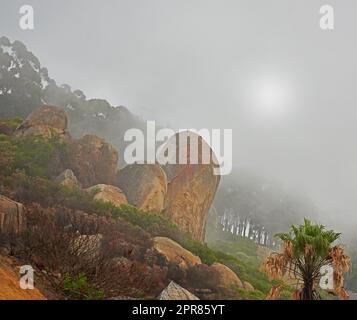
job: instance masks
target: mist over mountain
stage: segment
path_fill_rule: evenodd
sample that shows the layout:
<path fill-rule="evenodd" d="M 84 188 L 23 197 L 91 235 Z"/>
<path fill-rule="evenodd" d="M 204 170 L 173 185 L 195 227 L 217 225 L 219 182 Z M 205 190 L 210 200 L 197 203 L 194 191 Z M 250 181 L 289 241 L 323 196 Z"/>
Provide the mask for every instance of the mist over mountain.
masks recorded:
<path fill-rule="evenodd" d="M 125 146 L 123 137 L 126 130 L 132 128 L 139 128 L 144 129 L 145 124 L 143 120 L 122 106 L 117 107 L 111 106 L 105 99 L 87 99 L 85 93 L 78 89 L 74 90 L 67 84 L 59 85 L 51 78 L 47 69 L 42 66 L 38 58 L 20 41 L 11 41 L 4 36 L 0 40 L 0 66 L 1 70 L 0 89 L 0 118 L 26 117 L 29 113 L 39 106 L 45 104 L 53 105 L 63 108 L 69 117 L 69 132 L 75 137 L 80 137 L 86 134 L 93 134 L 102 137 L 115 146 L 121 156 Z M 254 230 L 264 231 L 271 239 L 275 233 L 283 231 L 292 224 L 301 222 L 306 215 L 318 218 L 318 210 L 307 197 L 301 198 L 290 193 L 270 181 L 255 174 L 242 171 L 236 171 L 231 175 L 224 177 L 215 199 L 215 211 L 221 224 L 217 227 L 258 241 L 258 236 Z M 124 165 L 122 157 L 118 156 L 120 163 Z"/>
<path fill-rule="evenodd" d="M 45 104 L 57 106 L 63 108 L 66 112 L 69 118 L 69 130 L 74 137 L 80 137 L 86 134 L 94 134 L 104 138 L 119 150 L 124 150 L 125 146 L 124 139 L 124 132 L 130 128 L 145 128 L 144 122 L 137 116 L 133 114 L 126 108 L 122 106 L 115 107 L 111 105 L 104 99 L 87 99 L 84 93 L 78 89 L 74 90 L 68 84 L 57 84 L 55 80 L 51 78 L 47 69 L 42 66 L 38 58 L 31 52 L 27 48 L 21 41 L 15 41 L 11 42 L 7 37 L 1 37 L 0 40 L 0 118 L 26 117 L 32 111 L 40 106 Z M 120 158 L 121 164 L 124 159 Z"/>
<path fill-rule="evenodd" d="M 322 211 L 309 197 L 295 190 L 290 190 L 277 182 L 266 178 L 258 173 L 240 169 L 227 176 L 223 176 L 216 193 L 212 195 L 213 203 L 206 220 L 204 215 L 199 224 L 194 210 L 198 210 L 198 204 L 192 207 L 192 212 L 185 216 L 184 210 L 179 210 L 182 199 L 187 199 L 189 192 L 184 192 L 181 200 L 179 191 L 194 186 L 195 191 L 200 185 L 202 193 L 206 193 L 207 179 L 198 174 L 194 180 L 190 168 L 186 168 L 185 178 L 174 189 L 170 197 L 166 197 L 166 173 L 157 165 L 156 171 L 151 172 L 148 166 L 127 167 L 128 177 L 119 170 L 119 181 L 132 187 L 132 193 L 125 189 L 131 203 L 146 203 L 143 209 L 154 208 L 159 211 L 175 211 L 172 217 L 178 225 L 191 230 L 193 225 L 202 229 L 200 235 L 190 232 L 194 239 L 204 241 L 214 249 L 239 256 L 243 264 L 237 269 L 236 263 L 229 266 L 234 270 L 233 280 L 246 291 L 257 286 L 261 292 L 255 293 L 261 299 L 269 286 L 266 279 L 258 272 L 260 260 L 270 249 L 281 249 L 281 243 L 274 237 L 276 233 L 284 232 L 292 225 L 301 223 L 305 217 L 328 224 L 338 225 L 335 218 Z M 89 175 L 96 171 L 109 174 L 106 181 L 115 181 L 118 173 L 116 163 L 119 155 L 119 167 L 125 166 L 122 156 L 126 145 L 123 138 L 126 130 L 139 127 L 145 134 L 146 126 L 144 120 L 130 112 L 125 106 L 114 107 L 104 99 L 87 99 L 86 95 L 81 89 L 73 89 L 67 84 L 59 84 L 49 76 L 49 72 L 32 52 L 20 41 L 11 41 L 5 37 L 0 37 L 0 119 L 25 118 L 32 115 L 16 129 L 16 125 L 21 123 L 20 119 L 3 122 L 4 138 L 13 130 L 20 136 L 33 125 L 36 126 L 36 119 L 43 116 L 42 121 L 52 123 L 58 121 L 59 129 L 64 129 L 64 137 L 69 132 L 74 139 L 90 134 L 96 135 L 79 140 L 69 140 L 71 156 L 62 163 L 60 159 L 57 168 L 52 168 L 57 175 L 68 166 L 76 172 L 76 176 L 68 168 L 58 178 L 78 184 L 77 176 L 82 185 L 88 187 L 104 179 L 103 175 L 92 175 L 93 181 L 88 181 Z M 179 255 L 185 254 L 197 264 L 202 265 L 200 259 L 185 251 L 169 238 L 153 238 L 155 248 L 160 252 L 160 246 L 166 246 L 170 256 L 177 250 Z M 110 193 L 120 205 L 127 203 L 127 199 L 123 192 L 114 186 L 100 185 L 105 200 Z M 205 281 L 211 278 L 205 272 L 230 272 L 214 265 L 198 267 L 189 271 L 204 277 Z M 185 286 L 201 286 L 202 282 L 194 283 L 188 274 L 184 280 L 177 275 L 175 270 L 169 275 Z M 104 152 L 99 159 L 95 154 L 101 152 L 97 144 L 104 144 L 110 153 Z M 355 288 L 355 275 L 347 278 L 349 288 Z M 352 234 L 346 233 L 342 239 L 351 243 L 355 240 Z M 161 235 L 162 225 L 151 231 L 152 235 Z M 235 274 L 240 274 L 249 281 L 244 286 Z M 201 250 L 201 257 L 214 254 L 206 248 Z M 181 242 L 194 252 L 198 249 L 188 243 Z M 99 137 L 103 138 L 115 147 L 116 151 L 103 141 Z M 173 187 L 174 182 L 169 179 L 167 186 Z M 210 297 L 198 294 L 203 298 L 217 297 L 211 293 Z M 16 185 L 19 177 L 11 176 Z M 43 104 L 57 107 L 46 107 L 38 109 Z M 163 210 L 172 201 L 172 208 Z M 170 232 L 170 237 L 179 241 L 175 235 Z M 20 192 L 16 196 L 25 201 Z M 150 179 L 158 179 L 152 185 Z M 161 206 L 153 206 L 158 200 Z M 126 230 L 124 235 L 129 236 L 130 232 Z M 82 157 L 77 160 L 77 152 Z M 213 292 L 218 289 L 215 283 Z M 2 161 L 8 161 L 6 155 Z M 48 112 L 48 120 L 44 112 Z M 101 160 L 108 161 L 107 165 Z M 10 199 L 4 198 L 7 203 Z M 135 219 L 135 215 L 129 219 Z"/>

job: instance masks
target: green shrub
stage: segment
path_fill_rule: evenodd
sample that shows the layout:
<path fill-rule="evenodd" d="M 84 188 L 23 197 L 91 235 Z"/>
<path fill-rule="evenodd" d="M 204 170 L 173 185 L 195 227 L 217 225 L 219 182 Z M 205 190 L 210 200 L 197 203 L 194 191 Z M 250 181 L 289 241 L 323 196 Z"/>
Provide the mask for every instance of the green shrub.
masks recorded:
<path fill-rule="evenodd" d="M 51 177 L 58 169 L 56 163 L 60 161 L 61 154 L 65 153 L 66 146 L 65 142 L 56 137 L 50 139 L 46 139 L 39 136 L 34 137 L 16 138 L 2 134 L 0 134 L 0 153 L 2 158 L 0 162 L 0 166 L 1 174 L 7 176 L 13 173 L 17 170 L 23 170 L 27 175 L 35 177 Z"/>
<path fill-rule="evenodd" d="M 100 300 L 104 299 L 104 292 L 101 290 L 99 290 L 94 286 L 88 283 L 88 280 L 85 274 L 81 273 L 73 277 L 67 274 L 64 278 L 63 285 L 63 289 L 65 294 L 72 299 L 81 300 Z"/>

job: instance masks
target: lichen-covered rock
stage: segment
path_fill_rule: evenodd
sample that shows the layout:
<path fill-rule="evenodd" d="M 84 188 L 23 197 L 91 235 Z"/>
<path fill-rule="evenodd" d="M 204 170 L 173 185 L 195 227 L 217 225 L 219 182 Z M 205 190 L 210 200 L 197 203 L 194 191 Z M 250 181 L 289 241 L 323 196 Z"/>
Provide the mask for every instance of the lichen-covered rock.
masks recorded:
<path fill-rule="evenodd" d="M 23 205 L 4 196 L 0 194 L 0 233 L 11 233 L 18 234 L 26 229 L 26 224 L 25 209 Z"/>
<path fill-rule="evenodd" d="M 94 193 L 94 200 L 98 200 L 110 203 L 116 207 L 120 207 L 128 203 L 125 195 L 120 189 L 116 187 L 111 185 L 99 184 L 86 189 L 86 191 Z"/>
<path fill-rule="evenodd" d="M 15 131 L 14 135 L 18 137 L 37 136 L 41 136 L 45 138 L 51 138 L 55 136 L 60 138 L 67 139 L 70 137 L 67 128 L 68 122 L 67 117 L 63 109 L 57 107 L 45 105 L 33 111 Z"/>
<path fill-rule="evenodd" d="M 204 241 L 206 218 L 209 210 L 214 198 L 220 179 L 220 175 L 215 175 L 214 170 L 217 167 L 215 157 L 209 145 L 201 137 L 194 133 L 188 132 L 181 132 L 172 137 L 167 144 L 176 144 L 176 163 L 180 162 L 181 164 L 166 164 L 163 168 L 166 173 L 168 181 L 168 190 L 165 202 L 165 207 L 164 214 L 168 217 L 183 230 L 189 232 L 195 240 Z M 197 141 L 196 155 L 197 161 L 194 165 L 189 160 L 192 154 L 189 147 L 193 145 L 193 141 Z M 179 148 L 179 143 L 180 139 L 187 139 L 188 143 L 186 148 Z M 207 162 L 202 161 L 207 153 L 213 157 Z M 184 158 L 188 164 L 182 164 Z"/>
<path fill-rule="evenodd" d="M 167 183 L 166 174 L 160 166 L 156 164 L 132 164 L 134 165 L 129 165 L 119 171 L 118 175 L 117 184 L 123 191 L 127 198 L 129 203 L 141 209 L 149 212 L 160 213 L 164 207 L 165 198 L 167 191 Z"/>
<path fill-rule="evenodd" d="M 87 135 L 78 140 L 74 140 L 69 143 L 68 160 L 68 167 L 72 170 L 83 187 L 89 187 L 98 184 L 107 184 L 111 185 L 115 184 L 115 178 L 117 170 L 118 158 L 118 152 L 108 143 L 104 140 L 94 135 Z"/>
<path fill-rule="evenodd" d="M 168 262 L 176 264 L 183 269 L 187 269 L 192 266 L 199 264 L 201 264 L 200 258 L 194 255 L 189 251 L 185 249 L 176 242 L 168 238 L 164 237 L 155 237 L 153 240 L 153 247 L 160 253 L 165 256 Z"/>
<path fill-rule="evenodd" d="M 243 288 L 244 287 L 242 282 L 238 277 L 231 269 L 224 265 L 220 263 L 213 263 L 211 267 L 218 272 L 219 276 L 219 286 L 223 287 L 228 288 L 232 286 L 235 286 L 239 288 Z"/>
<path fill-rule="evenodd" d="M 79 188 L 80 186 L 80 185 L 75 175 L 72 170 L 68 169 L 67 169 L 61 173 L 55 180 L 56 182 L 62 186 L 68 187 L 71 188 Z"/>
<path fill-rule="evenodd" d="M 162 291 L 158 298 L 160 300 L 199 300 L 199 298 L 173 281 L 171 281 L 169 285 Z"/>

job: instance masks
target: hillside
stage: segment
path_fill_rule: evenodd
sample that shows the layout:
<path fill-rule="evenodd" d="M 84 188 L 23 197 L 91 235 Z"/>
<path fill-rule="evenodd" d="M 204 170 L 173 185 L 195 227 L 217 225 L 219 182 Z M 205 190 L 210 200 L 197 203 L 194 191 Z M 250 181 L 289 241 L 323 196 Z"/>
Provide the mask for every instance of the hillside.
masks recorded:
<path fill-rule="evenodd" d="M 125 107 L 121 106 L 117 107 L 111 105 L 104 99 L 88 99 L 83 91 L 79 89 L 73 89 L 67 84 L 58 84 L 51 76 L 46 67 L 42 66 L 40 60 L 20 41 L 11 41 L 5 37 L 0 37 L 0 118 L 8 119 L 17 117 L 26 118 L 30 113 L 43 104 L 58 106 L 65 111 L 68 118 L 68 130 L 73 138 L 80 138 L 87 134 L 92 134 L 104 139 L 118 151 L 119 167 L 125 166 L 123 152 L 127 144 L 123 139 L 125 131 L 130 128 L 139 128 L 146 132 L 145 122 L 133 114 Z M 307 197 L 303 198 L 294 196 L 276 184 L 263 178 L 250 173 L 238 171 L 222 178 L 216 194 L 214 204 L 217 216 L 221 224 L 216 225 L 209 221 L 207 227 L 211 232 L 216 232 L 216 228 L 229 230 L 249 238 L 254 236 L 256 241 L 264 242 L 268 246 L 273 246 L 273 235 L 284 230 L 294 223 L 300 223 L 307 211 L 311 217 L 318 217 L 318 211 Z"/>
<path fill-rule="evenodd" d="M 284 283 L 270 280 L 260 271 L 262 259 L 271 248 L 279 248 L 280 244 L 272 238 L 276 232 L 285 230 L 292 224 L 300 222 L 307 212 L 312 216 L 317 216 L 316 208 L 307 200 L 293 197 L 280 188 L 260 178 L 243 174 L 224 179 L 213 175 L 212 164 L 188 165 L 170 164 L 165 166 L 132 164 L 123 168 L 124 132 L 132 127 L 143 128 L 143 122 L 124 107 L 115 107 L 100 99 L 87 99 L 82 90 L 73 90 L 67 85 L 57 85 L 39 61 L 21 42 L 1 37 L 0 43 L 0 246 L 5 253 L 1 259 L 14 258 L 32 265 L 42 274 L 47 275 L 38 298 L 83 299 L 156 299 L 164 289 L 181 287 L 199 299 L 265 299 L 272 287 Z M 10 283 L 16 296 L 16 273 L 3 263 L 0 283 Z M 284 284 L 281 298 L 291 297 L 291 289 Z M 2 298 L 9 299 L 13 298 L 9 291 Z"/>
<path fill-rule="evenodd" d="M 202 299 L 263 299 L 272 284 L 259 270 L 259 265 L 251 265 L 247 262 L 218 250 L 214 250 L 196 239 L 184 229 L 185 225 L 175 225 L 170 216 L 157 212 L 148 212 L 127 203 L 126 198 L 117 187 L 97 183 L 111 183 L 103 178 L 111 179 L 115 172 L 115 150 L 98 138 L 92 137 L 86 140 L 86 153 L 81 154 L 87 162 L 72 156 L 78 154 L 78 148 L 82 146 L 83 139 L 73 139 L 67 131 L 65 116 L 58 108 L 45 106 L 36 110 L 24 121 L 17 119 L 0 121 L 0 150 L 2 155 L 0 163 L 0 211 L 5 212 L 5 223 L 0 232 L 0 244 L 10 253 L 41 270 L 45 270 L 50 279 L 51 287 L 58 295 L 71 299 L 109 299 L 121 297 L 134 298 L 155 298 L 172 280 Z M 71 168 L 76 173 L 57 175 L 65 168 Z M 94 188 L 82 188 L 81 185 L 94 185 Z M 201 192 L 211 192 L 203 188 Z M 192 169 L 189 174 L 192 180 Z M 91 145 L 93 138 L 96 143 Z M 176 192 L 181 192 L 177 186 Z M 118 205 L 117 199 L 122 199 Z M 100 166 L 104 161 L 105 167 Z"/>
<path fill-rule="evenodd" d="M 146 128 L 143 122 L 126 108 L 122 106 L 115 107 L 109 104 L 106 100 L 100 99 L 87 99 L 84 93 L 80 89 L 74 90 L 67 84 L 57 84 L 55 80 L 51 78 L 47 69 L 42 66 L 38 58 L 31 52 L 26 47 L 22 42 L 18 41 L 11 42 L 7 37 L 0 37 L 0 68 L 1 72 L 0 83 L 0 118 L 13 118 L 20 117 L 24 118 L 41 105 L 45 104 L 58 106 L 65 110 L 69 118 L 69 130 L 74 137 L 80 137 L 86 134 L 93 134 L 104 138 L 119 150 L 123 150 L 125 145 L 123 137 L 125 131 L 129 128 Z M 124 164 L 122 159 L 119 160 Z"/>

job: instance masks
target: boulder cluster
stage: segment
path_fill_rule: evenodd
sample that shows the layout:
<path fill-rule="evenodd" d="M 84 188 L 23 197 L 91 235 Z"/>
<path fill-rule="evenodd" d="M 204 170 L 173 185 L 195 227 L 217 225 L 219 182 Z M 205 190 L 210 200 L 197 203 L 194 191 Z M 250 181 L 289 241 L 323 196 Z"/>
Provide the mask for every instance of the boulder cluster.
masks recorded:
<path fill-rule="evenodd" d="M 64 171 L 55 180 L 62 185 L 72 187 L 81 187 L 93 193 L 95 199 L 109 202 L 118 207 L 124 204 L 129 204 L 147 212 L 164 215 L 177 225 L 184 231 L 189 232 L 195 240 L 204 241 L 206 218 L 214 198 L 221 177 L 214 175 L 214 164 L 190 164 L 188 159 L 187 164 L 170 164 L 163 166 L 156 164 L 131 164 L 118 171 L 119 154 L 117 150 L 104 140 L 94 135 L 87 135 L 80 139 L 73 139 L 68 132 L 68 120 L 64 110 L 53 106 L 44 106 L 33 111 L 15 131 L 14 135 L 18 137 L 40 136 L 47 139 L 57 137 L 68 145 L 65 158 L 60 161 Z M 204 140 L 193 133 L 179 133 L 171 141 L 179 141 L 178 136 L 185 134 L 188 139 L 193 138 L 198 139 L 202 149 L 213 151 L 206 144 L 203 149 Z M 189 150 L 183 155 L 189 159 Z"/>
<path fill-rule="evenodd" d="M 17 137 L 27 137 L 40 136 L 46 139 L 58 138 L 68 146 L 65 156 L 61 164 L 67 167 L 53 179 L 59 184 L 71 188 L 80 188 L 93 195 L 93 199 L 108 202 L 117 207 L 130 204 L 149 213 L 160 214 L 167 217 L 184 231 L 189 232 L 195 240 L 204 241 L 206 218 L 214 198 L 219 183 L 220 177 L 213 174 L 214 164 L 169 164 L 163 167 L 158 164 L 132 164 L 118 171 L 118 152 L 108 143 L 94 135 L 87 135 L 80 139 L 73 139 L 67 129 L 68 121 L 65 113 L 62 109 L 51 106 L 43 106 L 29 115 L 13 134 Z M 153 242 L 153 248 L 166 258 L 169 263 L 173 263 L 183 270 L 202 264 L 201 259 L 171 239 L 164 237 L 154 237 Z M 21 233 L 26 227 L 26 209 L 22 204 L 0 195 L 0 235 L 6 233 Z M 226 287 L 234 286 L 248 290 L 255 290 L 250 284 L 241 281 L 231 269 L 221 263 L 214 263 L 211 267 L 218 274 L 219 286 Z M 173 282 L 160 294 L 160 299 L 198 299 L 193 295 Z M 100 244 L 100 236 L 92 240 Z M 200 145 L 204 144 L 203 138 L 199 137 Z M 74 243 L 73 248 L 78 244 Z"/>

